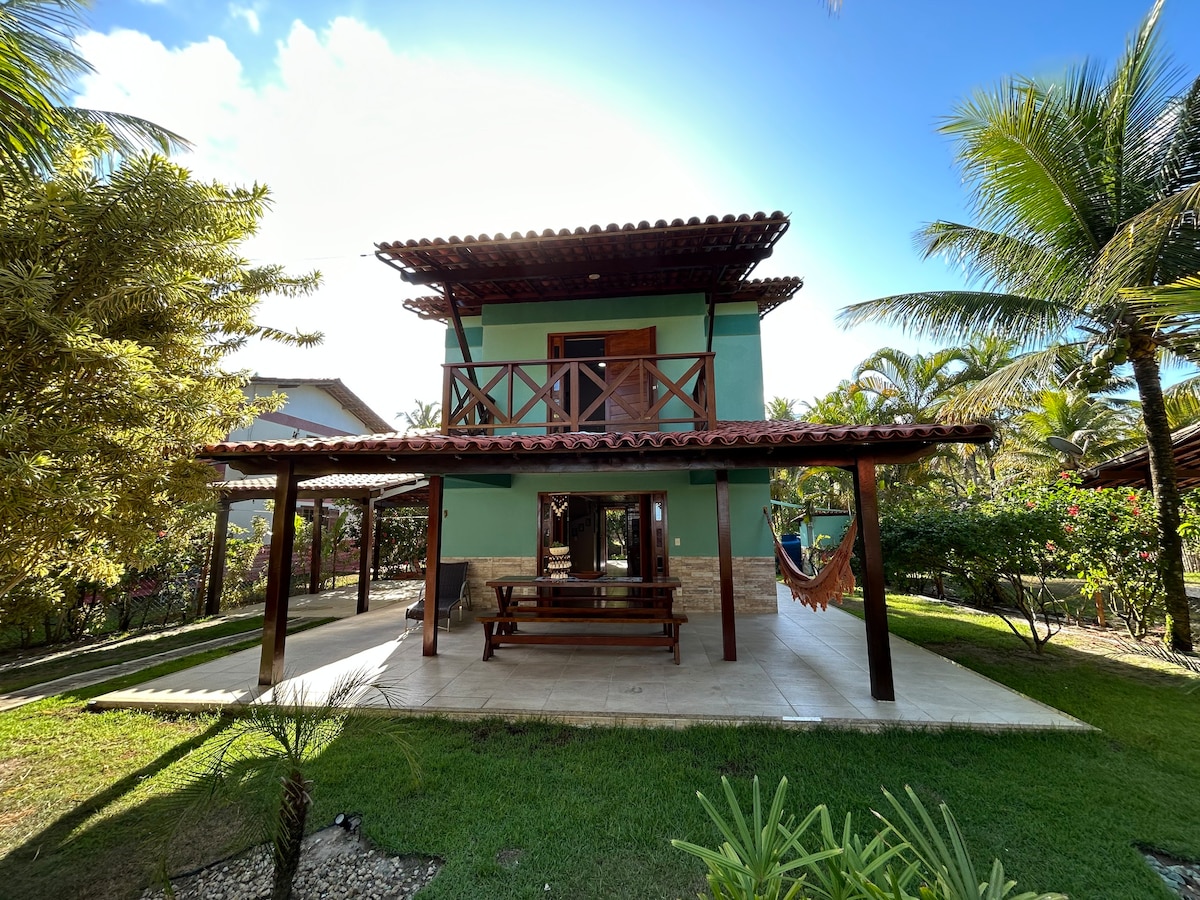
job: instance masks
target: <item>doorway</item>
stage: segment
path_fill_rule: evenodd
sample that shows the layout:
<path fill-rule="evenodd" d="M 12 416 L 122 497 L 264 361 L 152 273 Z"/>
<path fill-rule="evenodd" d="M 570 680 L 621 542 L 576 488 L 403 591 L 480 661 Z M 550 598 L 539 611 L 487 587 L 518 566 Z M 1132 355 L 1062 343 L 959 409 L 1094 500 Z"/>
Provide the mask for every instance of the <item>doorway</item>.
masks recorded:
<path fill-rule="evenodd" d="M 538 544 L 539 574 L 544 574 L 550 547 L 556 544 L 569 547 L 572 573 L 586 577 L 600 576 L 649 578 L 668 575 L 666 493 L 614 493 L 576 492 L 539 494 L 539 527 Z"/>

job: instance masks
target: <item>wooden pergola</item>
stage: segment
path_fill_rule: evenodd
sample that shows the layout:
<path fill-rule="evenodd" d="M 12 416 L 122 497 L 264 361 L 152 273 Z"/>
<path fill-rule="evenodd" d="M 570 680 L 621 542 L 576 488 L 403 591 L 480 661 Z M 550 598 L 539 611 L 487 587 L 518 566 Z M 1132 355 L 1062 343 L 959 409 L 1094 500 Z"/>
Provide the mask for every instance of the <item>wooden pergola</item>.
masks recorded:
<path fill-rule="evenodd" d="M 983 443 L 993 436 L 987 425 L 942 425 L 826 426 L 806 422 L 721 422 L 707 430 L 667 432 L 585 432 L 536 435 L 402 435 L 221 443 L 205 448 L 201 455 L 251 474 L 275 475 L 274 510 L 259 683 L 275 684 L 283 677 L 288 591 L 288 566 L 292 551 L 296 502 L 304 482 L 326 476 L 354 477 L 406 470 L 424 473 L 428 480 L 428 559 L 440 559 L 444 476 L 658 471 L 711 471 L 715 473 L 714 522 L 717 536 L 724 659 L 737 659 L 729 498 L 730 470 L 823 466 L 845 469 L 852 474 L 859 524 L 859 557 L 862 564 L 867 646 L 872 696 L 879 700 L 895 699 L 880 548 L 876 466 L 913 462 L 932 453 L 939 444 L 951 442 Z M 435 617 L 424 617 L 423 654 L 437 655 L 437 633 Z M 438 565 L 427 565 L 426 596 L 438 596 Z"/>
<path fill-rule="evenodd" d="M 371 570 L 378 567 L 379 521 L 375 515 L 377 509 L 401 506 L 425 506 L 428 501 L 428 481 L 422 474 L 402 474 L 384 472 L 352 475 L 329 474 L 300 481 L 296 487 L 296 499 L 314 500 L 313 533 L 309 593 L 319 593 L 321 576 L 322 508 L 325 499 L 354 501 L 361 506 L 363 538 L 360 542 L 357 613 L 368 612 Z M 223 590 L 230 508 L 234 502 L 276 498 L 278 485 L 275 474 L 216 483 L 218 507 L 214 534 L 205 615 L 218 615 Z M 290 580 L 290 570 L 283 573 L 285 594 Z M 293 502 L 292 517 L 294 539 L 295 506 Z"/>

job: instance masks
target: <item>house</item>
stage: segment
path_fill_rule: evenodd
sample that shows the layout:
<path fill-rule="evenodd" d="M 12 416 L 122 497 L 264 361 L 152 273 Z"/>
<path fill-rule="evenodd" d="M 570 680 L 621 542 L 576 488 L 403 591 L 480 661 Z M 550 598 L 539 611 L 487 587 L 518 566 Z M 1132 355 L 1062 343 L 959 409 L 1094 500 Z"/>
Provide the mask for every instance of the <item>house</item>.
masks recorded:
<path fill-rule="evenodd" d="M 788 217 L 778 212 L 520 234 L 379 243 L 376 255 L 425 294 L 404 304 L 416 314 L 446 323 L 441 434 L 235 441 L 203 448 L 204 457 L 276 478 L 274 523 L 259 681 L 273 685 L 283 676 L 287 605 L 285 561 L 290 558 L 293 514 L 301 481 L 321 476 L 420 471 L 429 481 L 429 558 L 472 560 L 476 583 L 495 575 L 544 572 L 552 545 L 566 544 L 574 571 L 675 576 L 683 582 L 679 602 L 688 608 L 720 610 L 724 660 L 737 660 L 736 619 L 738 613 L 775 611 L 774 571 L 766 519 L 770 467 L 837 466 L 853 474 L 862 553 L 866 636 L 872 695 L 880 701 L 894 699 L 879 537 L 875 467 L 918 460 L 946 442 L 984 442 L 993 434 L 987 425 L 895 425 L 835 426 L 762 421 L 761 321 L 802 286 L 798 278 L 750 278 L 788 228 Z M 435 618 L 425 618 L 422 653 L 437 655 Z M 429 565 L 425 593 L 438 596 L 438 567 Z"/>
<path fill-rule="evenodd" d="M 233 431 L 226 440 L 235 442 L 297 438 L 319 438 L 351 434 L 369 434 L 395 431 L 394 426 L 374 411 L 339 379 L 301 378 L 271 378 L 254 375 L 242 389 L 249 399 L 281 393 L 287 397 L 285 405 L 276 411 L 261 414 L 247 427 Z M 236 497 L 248 497 L 244 502 L 237 500 L 229 515 L 229 522 L 243 529 L 249 529 L 254 516 L 267 516 L 265 500 L 241 491 Z M 221 479 L 231 482 L 244 478 L 244 474 L 232 465 L 223 470 Z M 310 509 L 311 503 L 301 503 Z"/>
<path fill-rule="evenodd" d="M 458 256 L 498 256 L 512 262 L 481 280 L 452 284 L 452 301 L 445 293 L 406 301 L 406 309 L 446 324 L 445 388 L 442 403 L 444 433 L 501 435 L 576 434 L 690 431 L 714 427 L 718 420 L 762 420 L 764 405 L 760 330 L 765 316 L 800 290 L 801 278 L 750 279 L 750 274 L 787 230 L 786 216 L 760 214 L 730 221 L 656 223 L 533 235 L 380 245 L 378 256 L 415 284 L 439 283 Z M 632 466 L 621 471 L 569 474 L 555 471 L 451 476 L 444 481 L 443 560 L 469 560 L 473 595 L 483 597 L 485 581 L 510 572 L 544 573 L 551 543 L 568 544 L 572 571 L 613 575 L 672 575 L 684 582 L 677 601 L 689 611 L 720 608 L 717 531 L 710 511 L 715 480 L 712 470 L 639 471 Z M 738 612 L 775 611 L 775 567 L 771 537 L 761 510 L 770 503 L 768 468 L 731 471 L 729 480 L 734 602 Z M 558 274 L 554 267 L 574 264 L 582 251 L 593 257 L 592 270 Z"/>

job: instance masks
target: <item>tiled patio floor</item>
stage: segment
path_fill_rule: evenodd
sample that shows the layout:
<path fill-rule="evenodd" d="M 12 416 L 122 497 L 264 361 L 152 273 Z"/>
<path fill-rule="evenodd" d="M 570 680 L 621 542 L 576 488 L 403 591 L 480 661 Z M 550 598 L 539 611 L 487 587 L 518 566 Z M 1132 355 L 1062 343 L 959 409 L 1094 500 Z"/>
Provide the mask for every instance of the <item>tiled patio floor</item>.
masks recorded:
<path fill-rule="evenodd" d="M 439 631 L 438 656 L 422 657 L 419 630 L 405 635 L 404 604 L 396 604 L 289 637 L 286 654 L 288 679 L 280 689 L 301 690 L 318 697 L 341 672 L 364 670 L 391 689 L 392 704 L 407 713 L 550 718 L 582 724 L 624 724 L 675 727 L 702 722 L 769 722 L 798 726 L 817 723 L 865 729 L 891 723 L 918 727 L 952 725 L 996 729 L 1025 728 L 1085 729 L 1089 726 L 896 637 L 891 638 L 897 701 L 879 702 L 870 697 L 863 622 L 833 607 L 820 614 L 793 602 L 781 586 L 778 613 L 737 616 L 737 662 L 723 661 L 720 614 L 689 611 L 681 642 L 682 664 L 674 666 L 671 654 L 659 648 L 512 646 L 499 648 L 491 661 L 481 661 L 483 637 L 469 610 L 450 632 Z M 201 709 L 255 700 L 258 650 L 248 650 L 129 689 L 107 694 L 92 702 L 98 708 Z M 383 701 L 368 694 L 360 703 L 378 706 Z"/>

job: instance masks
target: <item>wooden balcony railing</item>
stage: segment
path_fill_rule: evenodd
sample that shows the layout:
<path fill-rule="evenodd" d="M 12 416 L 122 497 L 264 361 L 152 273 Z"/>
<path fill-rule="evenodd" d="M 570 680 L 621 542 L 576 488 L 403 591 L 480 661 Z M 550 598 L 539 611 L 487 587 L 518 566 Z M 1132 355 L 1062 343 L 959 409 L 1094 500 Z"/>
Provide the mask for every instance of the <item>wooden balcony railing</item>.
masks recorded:
<path fill-rule="evenodd" d="M 663 426 L 688 426 L 701 431 L 715 426 L 716 417 L 712 353 L 490 362 L 444 365 L 442 432 L 446 434 L 484 434 L 520 432 L 627 431 L 663 430 Z"/>

